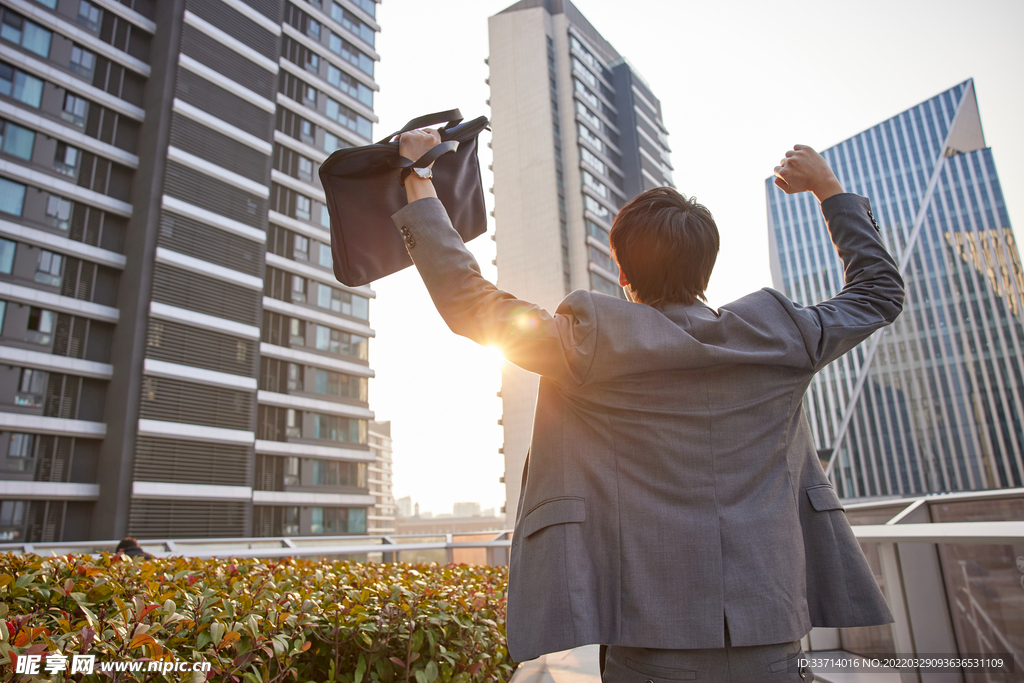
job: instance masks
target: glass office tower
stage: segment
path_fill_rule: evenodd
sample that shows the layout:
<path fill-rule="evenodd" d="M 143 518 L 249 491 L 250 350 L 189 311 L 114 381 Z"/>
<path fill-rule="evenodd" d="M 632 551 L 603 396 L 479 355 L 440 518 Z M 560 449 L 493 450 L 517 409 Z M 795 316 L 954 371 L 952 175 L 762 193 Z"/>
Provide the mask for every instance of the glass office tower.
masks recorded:
<path fill-rule="evenodd" d="M 1024 385 L 1022 379 L 1024 332 L 1022 325 L 1024 274 L 990 149 L 985 146 L 973 81 L 968 80 L 823 152 L 846 190 L 869 197 L 885 244 L 899 264 L 908 288 L 903 316 L 817 375 L 804 400 L 822 462 L 834 460 L 832 478 L 841 495 L 848 498 L 1021 486 L 1024 481 Z M 799 303 L 814 303 L 836 294 L 843 285 L 842 272 L 815 199 L 809 194 L 787 196 L 776 188 L 771 177 L 766 180 L 769 234 L 774 286 Z"/>

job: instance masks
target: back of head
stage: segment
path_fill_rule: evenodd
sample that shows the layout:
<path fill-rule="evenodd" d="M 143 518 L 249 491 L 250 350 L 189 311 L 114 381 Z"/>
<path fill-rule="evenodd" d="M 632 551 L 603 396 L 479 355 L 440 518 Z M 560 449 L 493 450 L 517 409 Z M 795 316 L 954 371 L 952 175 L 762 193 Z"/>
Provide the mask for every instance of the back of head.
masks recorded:
<path fill-rule="evenodd" d="M 121 540 L 116 548 L 115 552 L 121 552 L 133 548 L 139 547 L 137 541 L 134 537 L 129 536 Z"/>
<path fill-rule="evenodd" d="M 671 302 L 694 304 L 697 299 L 706 300 L 705 293 L 719 248 L 719 233 L 712 215 L 704 206 L 668 187 L 660 187 L 643 192 L 622 207 L 614 221 L 610 236 L 610 245 L 620 269 L 624 274 L 637 301 L 653 306 Z"/>

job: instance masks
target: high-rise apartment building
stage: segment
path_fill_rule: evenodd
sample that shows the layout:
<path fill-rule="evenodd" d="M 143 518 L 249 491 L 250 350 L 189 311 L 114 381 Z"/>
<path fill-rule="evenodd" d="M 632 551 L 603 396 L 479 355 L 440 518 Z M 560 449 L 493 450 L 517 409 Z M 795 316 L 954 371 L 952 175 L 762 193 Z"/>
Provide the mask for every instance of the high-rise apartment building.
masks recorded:
<path fill-rule="evenodd" d="M 1024 483 L 1024 354 L 1024 298 L 1024 274 L 990 149 L 985 146 L 973 81 L 968 80 L 823 152 L 846 190 L 870 197 L 884 243 L 899 263 L 908 287 L 903 316 L 816 376 L 805 400 L 810 423 L 823 461 L 835 457 L 833 479 L 842 497 L 864 497 L 940 491 L 1018 487 Z M 787 196 L 776 188 L 771 177 L 766 181 L 772 272 L 775 286 L 797 302 L 814 303 L 836 294 L 842 286 L 842 271 L 814 198 L 807 194 Z"/>
<path fill-rule="evenodd" d="M 370 421 L 369 426 L 369 445 L 375 460 L 368 467 L 368 484 L 370 493 L 375 499 L 374 505 L 368 509 L 368 521 L 367 532 L 372 535 L 396 533 L 396 507 L 393 495 L 392 468 L 392 458 L 393 452 L 390 421 Z"/>
<path fill-rule="evenodd" d="M 635 69 L 607 42 L 569 0 L 524 0 L 489 18 L 489 68 L 498 278 L 498 287 L 553 311 L 561 299 L 575 289 L 587 289 L 613 296 L 623 296 L 608 244 L 609 229 L 619 208 L 638 193 L 652 187 L 672 185 L 668 143 L 660 103 Z M 502 380 L 506 505 L 510 519 L 516 512 L 524 460 L 529 446 L 538 381 L 537 377 L 507 364 Z"/>
<path fill-rule="evenodd" d="M 115 538 L 128 534 L 150 538 L 366 532 L 369 494 L 366 467 L 375 460 L 367 444 L 368 398 L 369 288 L 345 288 L 332 277 L 327 213 L 316 167 L 333 149 L 370 142 L 373 115 L 375 3 L 371 0 L 4 0 L 0 4 L 0 355 L 0 531 L 8 540 L 33 541 Z"/>

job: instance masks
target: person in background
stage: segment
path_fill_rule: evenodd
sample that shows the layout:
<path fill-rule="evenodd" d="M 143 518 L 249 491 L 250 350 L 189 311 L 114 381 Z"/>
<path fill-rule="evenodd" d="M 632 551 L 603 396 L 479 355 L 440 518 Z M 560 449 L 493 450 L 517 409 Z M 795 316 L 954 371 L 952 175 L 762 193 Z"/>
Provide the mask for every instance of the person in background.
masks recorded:
<path fill-rule="evenodd" d="M 128 536 L 121 540 L 115 551 L 117 555 L 126 555 L 132 557 L 140 557 L 144 559 L 153 559 L 153 556 L 143 550 L 138 544 L 137 540 L 133 537 Z"/>

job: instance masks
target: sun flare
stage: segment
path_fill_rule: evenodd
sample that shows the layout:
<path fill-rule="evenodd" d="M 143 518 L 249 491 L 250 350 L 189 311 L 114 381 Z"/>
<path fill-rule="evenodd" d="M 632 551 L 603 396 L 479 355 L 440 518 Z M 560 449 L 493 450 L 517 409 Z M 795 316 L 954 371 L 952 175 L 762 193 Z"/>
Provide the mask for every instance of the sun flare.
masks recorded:
<path fill-rule="evenodd" d="M 490 357 L 497 368 L 502 368 L 507 361 L 498 347 L 494 346 L 485 346 L 486 355 Z"/>

